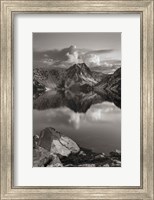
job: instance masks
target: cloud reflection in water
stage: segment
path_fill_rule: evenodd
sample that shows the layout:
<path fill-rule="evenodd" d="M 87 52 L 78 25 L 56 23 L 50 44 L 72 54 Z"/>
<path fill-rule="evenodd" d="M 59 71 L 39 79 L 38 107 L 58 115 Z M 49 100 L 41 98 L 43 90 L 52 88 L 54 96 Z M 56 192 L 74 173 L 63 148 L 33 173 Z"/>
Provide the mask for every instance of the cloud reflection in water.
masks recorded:
<path fill-rule="evenodd" d="M 53 127 L 60 131 L 64 134 L 70 137 L 80 145 L 88 148 L 91 147 L 96 151 L 100 151 L 106 149 L 113 147 L 120 149 L 120 145 L 121 127 L 120 128 L 121 120 L 121 110 L 114 105 L 114 103 L 107 102 L 103 102 L 103 103 L 92 105 L 89 110 L 85 113 L 76 113 L 67 107 L 63 107 L 45 110 L 37 111 L 39 110 L 34 110 L 33 115 L 34 113 L 34 134 L 38 134 L 43 129 L 47 127 Z M 108 147 L 105 147 L 106 143 L 109 143 Z M 104 143 L 104 147 L 103 146 Z"/>

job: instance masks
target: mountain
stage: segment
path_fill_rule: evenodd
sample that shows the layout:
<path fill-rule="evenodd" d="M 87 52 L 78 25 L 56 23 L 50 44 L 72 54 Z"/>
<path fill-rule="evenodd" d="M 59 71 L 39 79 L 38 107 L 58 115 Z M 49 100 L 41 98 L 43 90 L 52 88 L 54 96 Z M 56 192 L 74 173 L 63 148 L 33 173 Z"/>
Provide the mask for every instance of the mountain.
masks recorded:
<path fill-rule="evenodd" d="M 66 76 L 65 83 L 65 87 L 68 88 L 73 87 L 71 86 L 76 85 L 80 86 L 86 84 L 90 85 L 91 86 L 92 86 L 98 82 L 93 78 L 91 70 L 89 69 L 85 63 L 78 63 L 80 64 L 75 64 L 66 70 Z"/>
<path fill-rule="evenodd" d="M 88 93 L 93 90 L 101 95 L 101 92 L 104 96 L 104 91 L 107 91 L 107 93 L 112 93 L 112 97 L 114 93 L 120 97 L 121 97 L 121 68 L 119 68 L 112 74 L 104 74 L 100 72 L 90 70 L 85 63 L 77 63 L 79 64 L 75 64 L 67 69 L 62 68 L 46 69 L 40 68 L 36 68 L 33 70 L 33 74 L 34 92 L 35 94 L 36 89 L 41 87 L 43 91 L 43 88 L 48 88 L 56 90 L 69 90 L 73 92 L 79 92 Z"/>
<path fill-rule="evenodd" d="M 64 83 L 66 70 L 62 68 L 49 69 L 35 68 L 33 71 L 33 79 L 37 80 L 40 84 L 42 84 L 47 88 L 53 89 L 57 88 L 61 88 L 64 87 Z"/>
<path fill-rule="evenodd" d="M 91 71 L 92 75 L 95 80 L 96 82 L 97 80 L 97 83 L 101 81 L 101 80 L 106 78 L 108 75 L 109 74 L 105 74 L 101 72 L 95 71 Z"/>
<path fill-rule="evenodd" d="M 94 90 L 99 92 L 103 92 L 103 90 L 111 91 L 120 95 L 121 95 L 121 68 L 119 68 L 112 74 L 110 74 L 105 77 L 98 83 L 94 86 Z"/>
<path fill-rule="evenodd" d="M 85 89 L 89 91 L 91 87 L 95 85 L 99 82 L 105 77 L 107 76 L 107 75 L 100 72 L 91 71 L 87 66 L 85 63 L 78 63 L 80 64 L 75 64 L 67 69 L 61 68 L 55 68 L 49 69 L 51 68 L 34 68 L 33 73 L 33 79 L 37 80 L 37 82 L 38 82 L 46 87 L 46 88 L 55 89 L 60 88 L 58 89 L 67 88 L 74 90 L 81 90 Z"/>

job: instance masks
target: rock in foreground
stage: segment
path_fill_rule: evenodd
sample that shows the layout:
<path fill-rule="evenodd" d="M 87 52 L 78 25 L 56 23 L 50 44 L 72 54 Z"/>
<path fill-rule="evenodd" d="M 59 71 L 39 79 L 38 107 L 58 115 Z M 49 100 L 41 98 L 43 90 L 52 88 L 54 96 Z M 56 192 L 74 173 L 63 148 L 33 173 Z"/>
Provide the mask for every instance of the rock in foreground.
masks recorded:
<path fill-rule="evenodd" d="M 54 154 L 68 157 L 67 156 L 72 153 L 77 153 L 81 150 L 80 149 L 76 143 L 71 139 L 70 138 L 63 135 L 57 131 L 53 128 L 49 127 L 51 128 L 45 128 L 45 129 L 41 131 L 40 136 L 38 142 L 38 146 L 39 146 L 49 151 L 51 153 L 49 154 Z"/>
<path fill-rule="evenodd" d="M 88 149 L 83 148 L 78 146 L 73 140 L 68 137 L 65 136 L 54 129 L 55 128 L 50 127 L 41 131 L 40 136 L 34 136 L 33 139 L 33 166 L 36 167 L 121 167 L 121 152 L 117 150 L 115 152 L 111 152 L 109 156 L 107 156 L 103 153 L 96 153 Z"/>

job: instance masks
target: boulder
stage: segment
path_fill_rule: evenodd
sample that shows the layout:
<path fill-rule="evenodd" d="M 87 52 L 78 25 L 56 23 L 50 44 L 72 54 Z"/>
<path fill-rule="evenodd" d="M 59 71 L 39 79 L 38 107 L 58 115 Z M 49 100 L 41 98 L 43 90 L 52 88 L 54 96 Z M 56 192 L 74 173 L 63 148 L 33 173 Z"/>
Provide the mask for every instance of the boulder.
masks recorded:
<path fill-rule="evenodd" d="M 46 166 L 49 167 L 63 167 L 63 165 L 60 160 L 58 156 L 56 155 L 52 155 L 52 159 L 51 163 Z"/>
<path fill-rule="evenodd" d="M 37 149 L 33 149 L 33 167 L 44 167 L 46 162 L 47 162 L 50 156 L 50 151 L 49 153 L 46 149 L 39 147 Z"/>
<path fill-rule="evenodd" d="M 76 143 L 71 139 L 69 137 L 65 136 L 54 129 L 55 128 L 50 127 L 49 128 L 45 128 L 45 129 L 41 131 L 38 143 L 38 147 L 39 146 L 45 149 L 51 153 L 49 154 L 54 154 L 68 157 L 72 152 L 74 154 L 79 152 L 80 150 L 80 149 Z"/>
<path fill-rule="evenodd" d="M 97 155 L 96 154 L 95 159 L 105 158 L 105 155 L 101 154 Z"/>
<path fill-rule="evenodd" d="M 86 156 L 86 153 L 84 151 L 80 151 L 79 154 L 79 156 Z"/>
<path fill-rule="evenodd" d="M 33 148 L 37 148 L 38 147 L 38 143 L 39 137 L 38 135 L 34 135 L 33 138 Z"/>
<path fill-rule="evenodd" d="M 117 160 L 114 160 L 112 161 L 116 164 L 120 164 L 121 166 L 121 161 Z"/>
<path fill-rule="evenodd" d="M 72 164 L 69 164 L 65 165 L 65 167 L 74 167 L 74 165 Z"/>
<path fill-rule="evenodd" d="M 93 164 L 80 164 L 82 165 L 78 165 L 78 167 L 95 167 L 97 165 Z"/>
<path fill-rule="evenodd" d="M 110 167 L 110 165 L 108 164 L 104 164 L 103 167 Z"/>
<path fill-rule="evenodd" d="M 117 149 L 116 148 L 116 153 L 121 154 L 121 151 Z"/>
<path fill-rule="evenodd" d="M 59 140 L 54 139 L 51 144 L 51 147 L 50 152 L 53 154 L 64 156 L 68 157 L 67 156 L 71 153 L 71 150 L 65 146 L 61 144 L 63 143 L 59 142 L 61 141 Z"/>
<path fill-rule="evenodd" d="M 121 164 L 111 163 L 111 167 L 121 167 Z"/>
<path fill-rule="evenodd" d="M 110 157 L 112 158 L 116 158 L 121 159 L 121 154 L 120 154 L 116 152 L 110 152 Z"/>

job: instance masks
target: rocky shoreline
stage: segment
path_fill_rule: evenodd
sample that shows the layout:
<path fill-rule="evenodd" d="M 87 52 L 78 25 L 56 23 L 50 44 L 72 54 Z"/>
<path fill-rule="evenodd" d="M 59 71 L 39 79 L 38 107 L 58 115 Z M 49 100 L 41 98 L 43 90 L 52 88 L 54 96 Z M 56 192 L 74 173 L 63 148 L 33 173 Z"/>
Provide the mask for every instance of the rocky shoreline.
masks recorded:
<path fill-rule="evenodd" d="M 39 136 L 37 135 L 33 136 L 33 167 L 121 167 L 121 153 L 118 149 L 114 152 L 110 152 L 109 156 L 104 154 L 105 153 L 96 153 L 91 150 L 80 147 L 70 138 L 62 134 L 53 128 L 51 127 L 47 127 L 49 128 L 46 128 L 41 131 Z"/>

